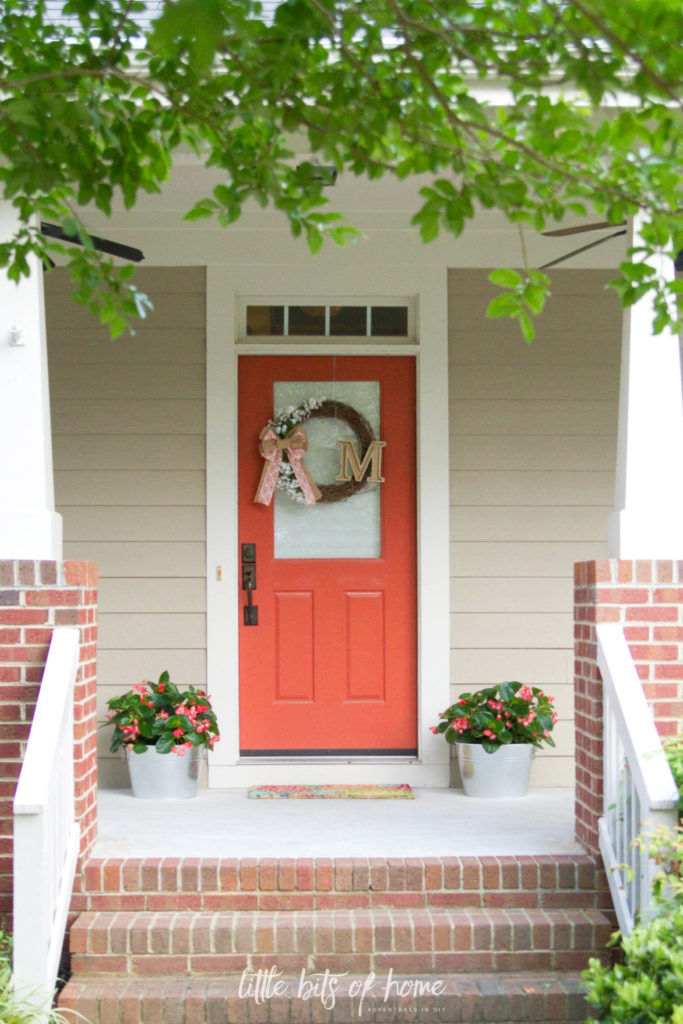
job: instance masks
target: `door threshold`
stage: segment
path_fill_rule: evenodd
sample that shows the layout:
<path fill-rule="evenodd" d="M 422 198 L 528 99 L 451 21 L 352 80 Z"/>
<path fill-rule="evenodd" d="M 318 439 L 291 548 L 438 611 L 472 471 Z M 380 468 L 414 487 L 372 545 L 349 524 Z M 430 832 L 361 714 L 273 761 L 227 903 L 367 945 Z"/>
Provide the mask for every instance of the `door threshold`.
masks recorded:
<path fill-rule="evenodd" d="M 371 756 L 280 756 L 240 757 L 238 762 L 240 766 L 252 765 L 299 764 L 309 765 L 314 764 L 371 764 L 375 765 L 382 764 L 421 764 L 420 760 L 414 756 L 383 756 L 379 755 Z"/>

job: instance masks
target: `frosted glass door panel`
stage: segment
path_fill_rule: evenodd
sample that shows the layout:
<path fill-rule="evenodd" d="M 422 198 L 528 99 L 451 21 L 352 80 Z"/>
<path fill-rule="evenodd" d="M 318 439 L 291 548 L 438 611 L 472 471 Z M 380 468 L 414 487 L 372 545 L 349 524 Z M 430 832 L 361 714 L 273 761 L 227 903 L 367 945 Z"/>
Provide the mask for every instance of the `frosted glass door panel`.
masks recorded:
<path fill-rule="evenodd" d="M 277 488 L 274 497 L 274 554 L 277 559 L 381 558 L 381 498 L 378 484 L 367 483 L 361 490 L 346 500 L 309 506 L 297 503 Z M 342 401 L 362 413 L 371 424 L 375 437 L 379 439 L 380 413 L 380 390 L 378 381 L 344 382 L 321 382 L 288 381 L 274 383 L 274 406 L 276 414 L 290 406 L 297 406 L 310 397 Z M 357 440 L 356 435 L 344 420 L 321 419 L 311 418 L 303 426 L 310 442 L 304 461 L 317 484 L 332 484 L 339 469 L 339 447 L 336 440 Z"/>

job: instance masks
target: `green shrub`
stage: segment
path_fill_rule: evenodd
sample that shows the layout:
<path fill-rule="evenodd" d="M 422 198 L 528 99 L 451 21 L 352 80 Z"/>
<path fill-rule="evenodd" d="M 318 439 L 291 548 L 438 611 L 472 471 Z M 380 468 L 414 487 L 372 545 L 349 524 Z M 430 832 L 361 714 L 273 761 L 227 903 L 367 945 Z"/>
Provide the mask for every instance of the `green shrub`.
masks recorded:
<path fill-rule="evenodd" d="M 637 842 L 648 843 L 650 855 L 660 867 L 653 884 L 653 896 L 659 916 L 636 926 L 628 937 L 621 937 L 621 962 L 610 968 L 603 967 L 597 959 L 591 959 L 589 967 L 582 975 L 587 986 L 587 1000 L 597 1011 L 587 1024 L 683 1024 L 683 829 L 680 824 L 674 829 L 659 828 Z M 683 814 L 683 735 L 667 740 L 664 744 L 667 757 L 679 790 L 679 815 Z"/>
<path fill-rule="evenodd" d="M 675 779 L 679 792 L 679 800 L 678 804 L 679 816 L 683 817 L 683 734 L 666 739 L 663 744 L 668 762 Z"/>
<path fill-rule="evenodd" d="M 624 962 L 607 969 L 593 958 L 583 976 L 587 986 L 587 998 L 592 1007 L 597 1007 L 597 1014 L 589 1019 L 589 1024 L 656 1024 L 683 1024 L 683 906 L 678 906 L 674 911 L 635 927 L 629 936 L 621 940 Z"/>
<path fill-rule="evenodd" d="M 0 1024 L 37 1024 L 38 1020 L 42 1024 L 67 1024 L 65 1018 L 55 1010 L 51 1009 L 44 1015 L 39 1015 L 34 1008 L 24 1001 L 16 997 L 13 988 L 11 965 L 11 940 L 7 934 L 0 929 Z"/>

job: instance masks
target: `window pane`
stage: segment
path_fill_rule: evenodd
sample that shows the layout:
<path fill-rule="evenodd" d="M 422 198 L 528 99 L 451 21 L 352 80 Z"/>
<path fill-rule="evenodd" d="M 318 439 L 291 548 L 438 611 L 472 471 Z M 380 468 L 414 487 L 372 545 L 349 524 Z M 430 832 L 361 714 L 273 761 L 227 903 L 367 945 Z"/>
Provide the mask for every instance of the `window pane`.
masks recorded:
<path fill-rule="evenodd" d="M 284 332 L 284 306 L 247 306 L 246 315 L 246 325 L 247 335 L 265 336 L 270 335 L 282 336 Z"/>
<path fill-rule="evenodd" d="M 330 335 L 335 336 L 367 336 L 367 306 L 346 306 L 342 307 L 330 306 Z"/>
<path fill-rule="evenodd" d="M 279 559 L 344 558 L 381 558 L 381 498 L 378 484 L 369 483 L 347 500 L 308 506 L 298 503 L 277 488 L 274 497 L 274 555 Z M 366 417 L 372 427 L 375 437 L 379 439 L 380 389 L 378 381 L 352 382 L 276 382 L 274 386 L 274 405 L 276 412 L 291 405 L 297 406 L 310 397 L 336 399 L 351 406 Z M 319 484 L 331 484 L 339 470 L 339 447 L 336 439 L 357 440 L 353 431 L 342 419 L 311 418 L 302 425 L 309 442 L 305 463 L 313 479 Z"/>
<path fill-rule="evenodd" d="M 371 336 L 395 336 L 406 337 L 408 333 L 408 310 L 406 306 L 373 306 L 371 312 Z"/>
<path fill-rule="evenodd" d="M 289 306 L 289 335 L 325 335 L 325 307 L 303 306 Z"/>

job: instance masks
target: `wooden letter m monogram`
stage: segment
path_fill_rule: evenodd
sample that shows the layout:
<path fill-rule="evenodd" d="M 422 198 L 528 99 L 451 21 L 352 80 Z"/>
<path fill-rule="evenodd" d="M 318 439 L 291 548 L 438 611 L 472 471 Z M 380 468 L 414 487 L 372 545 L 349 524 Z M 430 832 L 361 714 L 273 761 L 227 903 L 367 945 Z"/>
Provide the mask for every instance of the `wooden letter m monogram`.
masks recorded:
<path fill-rule="evenodd" d="M 386 481 L 381 472 L 382 451 L 387 442 L 374 440 L 370 443 L 361 463 L 359 459 L 355 442 L 348 440 L 336 440 L 340 448 L 340 468 L 335 480 L 341 482 L 350 481 L 352 477 L 359 482 L 364 478 L 370 469 L 368 480 L 374 483 L 381 483 Z"/>

